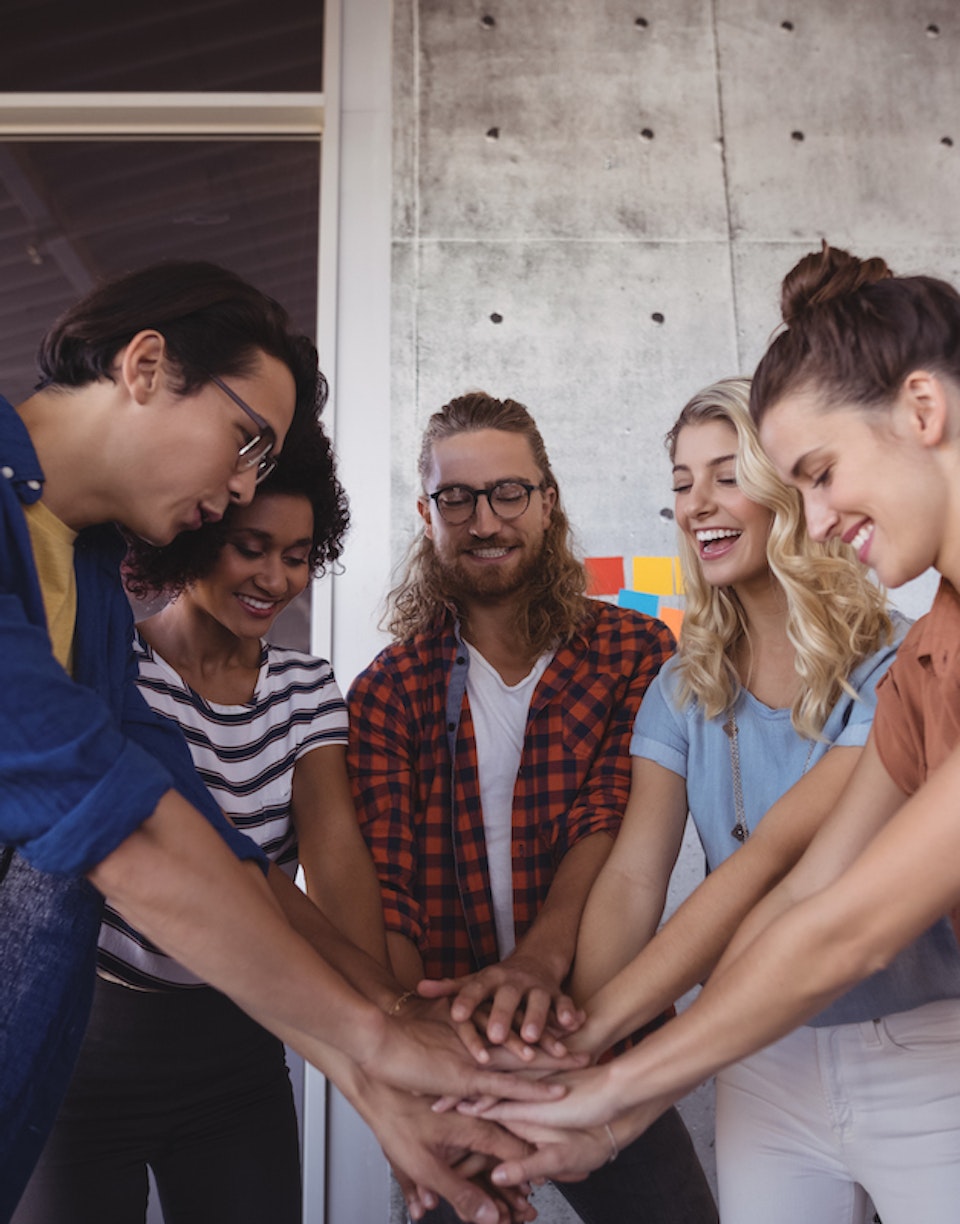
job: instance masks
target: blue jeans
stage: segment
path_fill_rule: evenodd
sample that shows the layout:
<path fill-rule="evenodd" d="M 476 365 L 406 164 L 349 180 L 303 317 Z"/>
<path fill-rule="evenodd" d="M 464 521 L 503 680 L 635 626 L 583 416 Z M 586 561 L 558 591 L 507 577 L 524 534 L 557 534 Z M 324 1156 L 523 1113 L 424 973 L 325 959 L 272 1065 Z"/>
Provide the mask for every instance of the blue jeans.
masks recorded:
<path fill-rule="evenodd" d="M 622 1150 L 615 1162 L 600 1167 L 581 1183 L 553 1183 L 586 1224 L 717 1224 L 718 1216 L 712 1193 L 683 1122 L 675 1109 L 669 1109 L 641 1136 Z M 446 1202 L 423 1217 L 425 1224 L 454 1224 L 459 1218 Z"/>
<path fill-rule="evenodd" d="M 54 876 L 36 871 L 11 848 L 0 851 L 0 1224 L 7 1223 L 35 1164 L 65 1093 L 84 1032 L 93 988 L 96 944 L 102 906 L 102 896 L 83 878 Z"/>

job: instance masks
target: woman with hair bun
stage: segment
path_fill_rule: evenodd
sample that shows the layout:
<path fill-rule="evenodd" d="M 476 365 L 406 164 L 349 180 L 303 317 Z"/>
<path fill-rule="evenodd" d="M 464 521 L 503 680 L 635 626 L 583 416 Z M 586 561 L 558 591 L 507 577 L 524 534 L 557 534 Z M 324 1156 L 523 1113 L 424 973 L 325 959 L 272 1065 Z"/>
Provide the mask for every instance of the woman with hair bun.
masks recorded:
<path fill-rule="evenodd" d="M 960 898 L 960 684 L 960 312 L 960 295 L 943 280 L 893 277 L 882 260 L 863 261 L 826 247 L 801 261 L 783 282 L 784 329 L 774 340 L 753 378 L 750 403 L 763 445 L 781 478 L 800 490 L 812 538 L 845 543 L 888 586 L 897 586 L 934 565 L 944 577 L 932 611 L 911 629 L 878 689 L 874 725 L 852 775 L 799 862 L 744 919 L 696 1002 L 631 1052 L 604 1066 L 567 1074 L 568 1097 L 541 1108 L 501 1104 L 488 1112 L 538 1144 L 538 1153 L 495 1170 L 494 1181 L 577 1174 L 641 1132 L 667 1106 L 714 1072 L 742 1060 L 728 1075 L 776 1064 L 778 1050 L 808 1046 L 809 1083 L 795 1077 L 781 1084 L 803 1126 L 791 1134 L 770 1127 L 762 1152 L 793 1144 L 807 1148 L 813 1164 L 833 1141 L 836 1181 L 866 1186 L 885 1224 L 953 1224 L 960 1188 L 960 1006 L 955 935 L 943 917 Z M 847 991 L 838 1008 L 887 977 L 896 992 L 908 985 L 898 966 L 913 964 L 935 987 L 928 1000 L 820 1030 L 815 1024 L 780 1040 Z M 740 1203 L 732 1220 L 856 1221 L 861 1207 L 850 1193 L 794 1216 L 791 1204 L 809 1188 L 810 1170 L 795 1169 L 778 1202 Z M 740 1085 L 762 1112 L 760 1077 Z M 675 916 L 721 879 L 725 863 Z M 751 842 L 728 861 L 731 872 L 753 849 Z"/>

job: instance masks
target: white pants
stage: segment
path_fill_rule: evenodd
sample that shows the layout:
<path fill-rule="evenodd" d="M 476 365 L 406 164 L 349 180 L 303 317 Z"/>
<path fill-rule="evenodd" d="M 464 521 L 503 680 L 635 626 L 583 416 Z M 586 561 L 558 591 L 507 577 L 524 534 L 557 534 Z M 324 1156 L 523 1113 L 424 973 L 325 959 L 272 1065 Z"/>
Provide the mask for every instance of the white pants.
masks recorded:
<path fill-rule="evenodd" d="M 725 1070 L 717 1078 L 717 1153 L 721 1224 L 862 1224 L 867 1194 L 872 1198 L 883 1224 L 956 1224 L 960 1219 L 960 1000 L 947 1000 L 869 1022 L 822 1028 L 804 1027 L 757 1054 Z"/>

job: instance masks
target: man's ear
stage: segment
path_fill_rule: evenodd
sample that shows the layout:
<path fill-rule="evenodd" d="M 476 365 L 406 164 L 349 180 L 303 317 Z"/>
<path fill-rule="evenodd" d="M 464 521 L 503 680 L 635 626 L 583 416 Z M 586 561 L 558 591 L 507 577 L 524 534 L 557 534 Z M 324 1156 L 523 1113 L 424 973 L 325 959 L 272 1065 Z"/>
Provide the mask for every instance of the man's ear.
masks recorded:
<path fill-rule="evenodd" d="M 430 509 L 430 500 L 424 495 L 420 495 L 417 500 L 417 508 L 420 515 L 424 522 L 424 533 L 427 539 L 432 539 L 432 521 Z"/>
<path fill-rule="evenodd" d="M 128 389 L 136 402 L 143 403 L 162 386 L 162 368 L 165 357 L 165 339 L 160 332 L 150 329 L 137 333 L 118 355 L 119 365 L 119 379 Z"/>
<path fill-rule="evenodd" d="M 549 524 L 557 499 L 557 489 L 551 485 L 543 489 L 541 494 L 543 510 L 543 524 L 545 528 Z"/>
<path fill-rule="evenodd" d="M 950 413 L 951 390 L 940 376 L 926 369 L 918 369 L 911 372 L 904 380 L 899 398 L 899 402 L 905 412 L 907 427 L 920 444 L 931 448 L 938 445 L 945 439 Z"/>

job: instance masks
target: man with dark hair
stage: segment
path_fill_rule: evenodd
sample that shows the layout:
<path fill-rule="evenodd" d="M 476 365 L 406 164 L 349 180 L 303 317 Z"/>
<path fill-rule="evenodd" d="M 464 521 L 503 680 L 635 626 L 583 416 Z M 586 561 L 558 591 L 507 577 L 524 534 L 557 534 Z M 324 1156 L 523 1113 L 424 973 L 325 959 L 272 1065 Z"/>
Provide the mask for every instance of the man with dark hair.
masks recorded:
<path fill-rule="evenodd" d="M 448 1184 L 466 1218 L 497 1220 L 497 1208 L 482 1192 L 447 1167 L 460 1150 L 513 1142 L 494 1125 L 470 1132 L 434 1115 L 417 1092 L 453 1091 L 462 1078 L 525 1094 L 520 1081 L 476 1070 L 450 1028 L 442 1022 L 392 1016 L 400 990 L 391 976 L 342 939 L 282 873 L 272 869 L 268 891 L 261 852 L 224 820 L 194 771 L 185 744 L 172 724 L 151 714 L 134 686 L 131 614 L 118 577 L 124 546 L 114 524 L 158 546 L 221 516 L 229 503 L 247 504 L 296 416 L 318 413 L 325 389 L 310 341 L 289 334 L 283 308 L 232 274 L 210 264 L 167 264 L 132 274 L 89 294 L 54 327 L 41 347 L 39 389 L 16 408 L 0 397 L 0 1134 L 0 1222 L 8 1219 L 33 1166 L 67 1083 L 88 1013 L 103 895 L 139 929 L 329 1074 L 351 1099 L 396 1159 L 424 1185 Z"/>
<path fill-rule="evenodd" d="M 423 977 L 448 979 L 422 993 L 455 994 L 453 1017 L 474 1020 L 490 1042 L 554 1046 L 554 1032 L 577 1027 L 579 1014 L 564 990 L 585 899 L 617 832 L 630 789 L 629 737 L 642 694 L 674 647 L 670 632 L 656 620 L 586 598 L 584 569 L 572 553 L 569 528 L 541 435 L 525 407 L 477 392 L 454 400 L 430 418 L 419 457 L 421 532 L 391 602 L 390 629 L 395 640 L 355 682 L 350 693 L 350 766 L 358 812 L 380 876 L 391 962 L 400 981 L 412 991 Z M 717 1219 L 713 1200 L 683 1124 L 674 1112 L 586 1181 L 560 1190 L 592 1220 L 698 1224 Z M 453 1218 L 442 1206 L 433 1219 Z"/>

